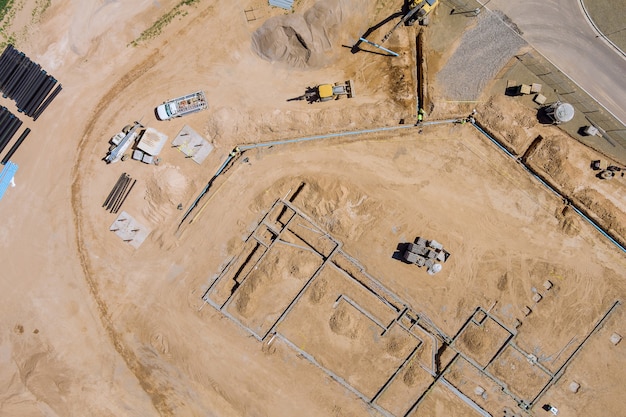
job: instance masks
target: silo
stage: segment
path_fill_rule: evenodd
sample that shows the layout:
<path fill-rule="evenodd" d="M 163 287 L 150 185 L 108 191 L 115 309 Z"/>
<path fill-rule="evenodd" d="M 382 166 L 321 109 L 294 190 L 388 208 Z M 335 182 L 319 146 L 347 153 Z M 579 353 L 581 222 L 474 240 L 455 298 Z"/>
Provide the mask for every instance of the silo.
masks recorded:
<path fill-rule="evenodd" d="M 558 124 L 570 121 L 574 116 L 575 111 L 572 105 L 568 103 L 558 101 L 550 106 L 546 109 L 547 116 L 551 118 L 555 124 Z"/>

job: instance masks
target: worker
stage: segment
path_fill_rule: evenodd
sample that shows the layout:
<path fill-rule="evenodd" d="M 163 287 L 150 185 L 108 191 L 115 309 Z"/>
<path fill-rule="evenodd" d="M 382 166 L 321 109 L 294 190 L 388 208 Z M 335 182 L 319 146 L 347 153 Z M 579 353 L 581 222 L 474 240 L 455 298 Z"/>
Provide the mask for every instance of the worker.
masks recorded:
<path fill-rule="evenodd" d="M 417 122 L 420 123 L 423 121 L 424 111 L 421 107 L 418 112 L 417 118 Z"/>

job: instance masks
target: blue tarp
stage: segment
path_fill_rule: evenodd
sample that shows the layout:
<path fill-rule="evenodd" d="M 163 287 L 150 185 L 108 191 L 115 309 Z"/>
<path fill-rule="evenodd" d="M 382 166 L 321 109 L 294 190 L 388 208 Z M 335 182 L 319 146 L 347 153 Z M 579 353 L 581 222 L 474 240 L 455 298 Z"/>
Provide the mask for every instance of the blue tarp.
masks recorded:
<path fill-rule="evenodd" d="M 18 168 L 17 165 L 9 161 L 4 166 L 0 174 L 0 201 L 4 194 L 15 174 Z"/>
<path fill-rule="evenodd" d="M 282 8 L 286 10 L 292 10 L 293 4 L 293 0 L 269 0 L 269 5 L 274 6 Z"/>

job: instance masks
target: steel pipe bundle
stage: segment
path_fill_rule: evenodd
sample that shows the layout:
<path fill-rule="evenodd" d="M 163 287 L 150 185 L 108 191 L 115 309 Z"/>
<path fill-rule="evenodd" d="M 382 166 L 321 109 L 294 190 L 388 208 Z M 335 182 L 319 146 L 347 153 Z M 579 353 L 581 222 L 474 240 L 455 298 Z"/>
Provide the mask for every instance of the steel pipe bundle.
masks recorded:
<path fill-rule="evenodd" d="M 128 174 L 124 173 L 121 175 L 104 202 L 102 207 L 106 207 L 106 210 L 112 213 L 117 213 L 128 196 L 129 195 L 137 180 L 132 180 Z M 131 185 L 131 180 L 133 181 Z"/>
<path fill-rule="evenodd" d="M 30 132 L 30 128 L 26 128 L 22 134 L 20 136 L 14 145 L 13 145 L 5 156 L 0 163 L 4 165 L 8 162 L 19 147 L 26 138 Z"/>
<path fill-rule="evenodd" d="M 4 107 L 0 107 L 0 154 L 20 127 L 22 125 L 22 121 L 14 115 Z"/>
<path fill-rule="evenodd" d="M 12 45 L 8 45 L 0 56 L 0 91 L 5 98 L 9 98 L 15 101 L 19 112 L 22 112 L 36 120 L 59 93 L 61 89 L 60 83 L 50 96 L 47 96 L 57 83 L 57 80 L 42 69 L 40 65 L 33 62 L 23 53 L 15 49 Z"/>

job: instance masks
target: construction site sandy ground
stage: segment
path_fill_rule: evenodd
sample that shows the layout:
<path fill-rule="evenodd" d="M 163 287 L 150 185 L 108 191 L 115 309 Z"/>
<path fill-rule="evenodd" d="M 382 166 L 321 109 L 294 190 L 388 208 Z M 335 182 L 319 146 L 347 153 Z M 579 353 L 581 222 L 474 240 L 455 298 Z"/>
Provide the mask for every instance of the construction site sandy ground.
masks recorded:
<path fill-rule="evenodd" d="M 557 406 L 560 416 L 623 416 L 625 341 L 615 343 L 615 335 L 626 336 L 626 256 L 618 246 L 626 243 L 626 177 L 600 180 L 589 164 L 595 159 L 618 162 L 578 142 L 556 126 L 537 122 L 537 109 L 530 98 L 505 96 L 506 81 L 513 72 L 520 82 L 536 83 L 509 61 L 530 47 L 498 26 L 481 31 L 495 47 L 472 58 L 456 52 L 483 39 L 462 37 L 492 17 L 486 9 L 478 18 L 452 13 L 445 3 L 439 6 L 421 35 L 425 64 L 415 63 L 419 26 L 398 28 L 385 44 L 398 58 L 365 44 L 352 48 L 362 34 L 377 43 L 400 17 L 374 28 L 400 8 L 400 1 L 299 0 L 291 14 L 258 0 L 223 2 L 136 1 L 132 3 L 60 0 L 52 3 L 24 0 L 10 23 L 18 47 L 63 83 L 64 90 L 38 121 L 24 121 L 34 131 L 13 159 L 20 169 L 0 204 L 1 227 L 0 416 L 389 416 L 550 415 L 544 405 Z M 158 167 L 131 160 L 107 165 L 103 160 L 112 136 L 135 119 L 173 138 L 187 124 L 213 144 L 214 150 L 200 166 L 166 144 Z M 116 217 L 101 206 L 118 177 L 125 171 L 138 181 L 122 208 L 151 232 L 137 250 L 109 230 Z M 398 250 L 419 236 L 439 241 L 451 255 L 437 275 L 400 260 Z M 165 99 L 204 89 L 210 109 L 167 122 L 156 121 L 153 109 Z M 237 145 L 364 130 L 368 132 L 247 150 L 235 157 L 184 221 L 182 216 Z M 288 100 L 302 95 L 307 86 L 353 79 L 357 96 L 324 103 Z M 424 68 L 425 124 L 416 127 L 418 68 Z M 475 109 L 476 123 L 511 153 L 511 157 L 470 123 L 428 124 L 436 120 L 464 119 Z"/>

